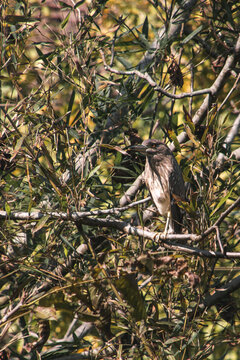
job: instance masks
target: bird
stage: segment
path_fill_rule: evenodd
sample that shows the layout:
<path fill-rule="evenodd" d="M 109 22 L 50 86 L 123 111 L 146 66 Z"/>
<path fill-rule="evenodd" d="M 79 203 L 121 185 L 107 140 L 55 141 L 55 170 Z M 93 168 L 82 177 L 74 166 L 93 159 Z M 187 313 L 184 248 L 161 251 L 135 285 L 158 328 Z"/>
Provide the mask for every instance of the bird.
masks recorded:
<path fill-rule="evenodd" d="M 172 152 L 166 144 L 159 140 L 154 139 L 143 140 L 142 144 L 131 146 L 132 150 L 143 153 L 146 157 L 145 166 L 143 176 L 144 181 L 149 191 L 153 201 L 158 211 L 161 216 L 167 217 L 166 227 L 164 233 L 167 234 L 174 234 L 172 233 L 180 234 L 182 229 L 182 213 L 178 205 L 178 201 L 186 201 L 186 196 L 185 185 L 181 169 Z"/>

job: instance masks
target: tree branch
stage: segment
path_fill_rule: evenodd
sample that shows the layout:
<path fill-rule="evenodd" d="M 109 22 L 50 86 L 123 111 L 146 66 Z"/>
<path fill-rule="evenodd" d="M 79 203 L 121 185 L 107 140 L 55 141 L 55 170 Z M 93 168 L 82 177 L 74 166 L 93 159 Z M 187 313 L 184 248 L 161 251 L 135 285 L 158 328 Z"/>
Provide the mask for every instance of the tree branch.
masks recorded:
<path fill-rule="evenodd" d="M 184 0 L 180 3 L 178 2 L 173 9 L 171 17 L 168 24 L 168 28 L 167 31 L 164 25 L 158 32 L 157 38 L 151 43 L 150 50 L 146 52 L 146 53 L 140 62 L 137 67 L 139 71 L 144 71 L 152 62 L 156 55 L 157 50 L 158 52 L 160 42 L 166 37 L 170 44 L 174 38 L 181 32 L 182 24 L 186 24 L 190 18 L 190 14 L 196 4 L 197 0 Z"/>
<path fill-rule="evenodd" d="M 238 114 L 230 130 L 225 139 L 223 147 L 226 149 L 228 148 L 233 141 L 236 136 L 238 135 L 240 126 L 240 114 Z M 220 154 L 217 156 L 216 162 L 218 166 L 221 166 L 224 161 L 227 157 L 222 153 L 218 153 Z"/>
<path fill-rule="evenodd" d="M 134 75 L 147 81 L 152 88 L 156 91 L 170 98 L 175 99 L 182 99 L 188 97 L 192 97 L 207 94 L 211 94 L 212 91 L 211 88 L 199 90 L 197 91 L 178 94 L 172 94 L 165 90 L 156 83 L 147 72 L 143 73 L 137 70 L 127 71 L 121 71 L 113 68 L 109 66 L 106 62 L 105 56 L 102 50 L 100 50 L 105 69 L 110 72 L 116 74 L 126 76 L 134 76 Z"/>
<path fill-rule="evenodd" d="M 210 88 L 211 89 L 211 93 L 207 95 L 205 99 L 199 109 L 194 115 L 192 120 L 195 125 L 200 123 L 204 120 L 206 116 L 208 111 L 216 100 L 217 95 L 224 85 L 231 71 L 235 65 L 238 59 L 240 51 L 240 34 L 235 45 L 233 53 L 228 56 L 224 65 L 221 71 L 216 79 Z M 188 137 L 186 132 L 182 132 L 178 137 L 179 143 L 183 143 L 187 141 Z M 175 149 L 174 144 L 171 144 L 170 148 L 173 152 Z"/>
<path fill-rule="evenodd" d="M 240 275 L 238 276 L 227 283 L 220 288 L 216 289 L 215 293 L 212 295 L 209 294 L 204 300 L 203 302 L 204 302 L 205 307 L 210 307 L 216 304 L 217 303 L 223 298 L 227 296 L 236 290 L 240 288 Z"/>
<path fill-rule="evenodd" d="M 81 224 L 96 227 L 100 227 L 113 228 L 129 235 L 134 235 L 150 239 L 154 241 L 159 242 L 166 248 L 175 251 L 179 251 L 194 255 L 207 257 L 210 258 L 222 258 L 226 257 L 231 258 L 240 258 L 240 253 L 234 252 L 226 252 L 226 253 L 210 251 L 200 249 L 186 245 L 178 244 L 171 241 L 178 240 L 185 241 L 190 240 L 198 242 L 206 237 L 215 230 L 219 225 L 230 213 L 233 209 L 237 207 L 240 202 L 240 198 L 238 198 L 227 210 L 223 212 L 216 222 L 201 235 L 191 234 L 167 234 L 152 232 L 147 229 L 133 226 L 124 221 L 89 217 L 86 213 L 76 212 L 71 213 L 55 212 L 44 213 L 40 212 L 34 212 L 30 213 L 24 212 L 12 212 L 8 215 L 6 211 L 0 211 L 0 218 L 12 220 L 39 220 L 44 216 L 48 216 L 52 219 L 59 219 L 80 222 Z"/>
<path fill-rule="evenodd" d="M 131 201 L 131 200 L 135 195 L 139 189 L 143 186 L 144 182 L 144 172 L 139 176 L 138 176 L 136 180 L 134 182 L 127 190 L 121 198 L 119 204 L 121 205 L 119 206 L 124 206 Z"/>
<path fill-rule="evenodd" d="M 220 216 L 216 222 L 203 233 L 202 238 L 202 239 L 209 235 L 212 232 L 217 228 L 220 224 L 231 212 L 234 209 L 240 204 L 240 196 L 236 201 L 225 210 Z"/>

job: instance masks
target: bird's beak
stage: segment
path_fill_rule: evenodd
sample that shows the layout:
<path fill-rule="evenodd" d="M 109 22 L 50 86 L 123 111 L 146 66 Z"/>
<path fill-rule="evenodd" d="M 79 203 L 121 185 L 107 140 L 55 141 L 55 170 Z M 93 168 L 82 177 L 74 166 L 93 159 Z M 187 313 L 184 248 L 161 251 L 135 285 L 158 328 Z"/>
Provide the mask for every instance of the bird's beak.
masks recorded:
<path fill-rule="evenodd" d="M 137 145 L 135 145 L 130 147 L 129 150 L 135 151 L 143 153 L 146 153 L 147 147 L 141 144 Z"/>

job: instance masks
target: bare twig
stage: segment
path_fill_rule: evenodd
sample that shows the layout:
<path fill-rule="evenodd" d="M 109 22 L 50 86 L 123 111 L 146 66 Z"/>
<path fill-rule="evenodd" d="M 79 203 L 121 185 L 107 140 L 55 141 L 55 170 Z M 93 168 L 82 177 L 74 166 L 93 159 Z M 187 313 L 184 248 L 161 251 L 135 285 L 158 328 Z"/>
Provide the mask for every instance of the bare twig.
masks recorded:
<path fill-rule="evenodd" d="M 166 248 L 175 251 L 179 251 L 198 256 L 202 256 L 212 258 L 220 258 L 224 257 L 233 258 L 240 258 L 240 253 L 234 252 L 226 252 L 226 253 L 203 250 L 195 247 L 191 247 L 187 245 L 178 244 L 171 241 L 178 240 L 185 241 L 190 240 L 198 242 L 205 238 L 216 229 L 219 225 L 230 213 L 233 209 L 237 207 L 240 202 L 240 198 L 238 198 L 227 210 L 223 212 L 216 222 L 201 235 L 191 234 L 167 234 L 152 232 L 144 228 L 135 227 L 126 222 L 118 220 L 95 218 L 87 216 L 82 217 L 80 212 L 69 213 L 57 212 L 52 212 L 47 214 L 51 219 L 57 219 L 68 220 L 76 222 L 77 221 L 83 224 L 95 227 L 101 227 L 113 228 L 129 235 L 141 236 L 160 243 Z M 8 215 L 6 211 L 0 211 L 0 218 L 18 220 L 37 220 L 46 215 L 46 213 L 36 212 L 29 213 L 25 212 L 12 212 Z"/>
<path fill-rule="evenodd" d="M 223 254 L 225 253 L 224 250 L 220 237 L 220 233 L 219 228 L 218 226 L 215 227 L 216 231 L 216 235 L 217 239 L 220 249 L 221 253 Z"/>
<path fill-rule="evenodd" d="M 113 68 L 109 66 L 106 62 L 105 56 L 103 51 L 101 49 L 100 51 L 105 69 L 110 72 L 113 73 L 120 75 L 127 76 L 134 76 L 134 75 L 147 81 L 152 88 L 156 91 L 172 99 L 182 99 L 188 97 L 192 97 L 207 94 L 211 94 L 212 90 L 211 88 L 204 89 L 192 92 L 188 92 L 179 94 L 176 94 L 170 93 L 158 85 L 147 72 L 143 73 L 138 70 L 126 71 L 121 71 Z"/>
<path fill-rule="evenodd" d="M 240 197 L 231 205 L 221 214 L 216 222 L 203 233 L 202 238 L 202 239 L 209 235 L 212 232 L 217 228 L 220 224 L 231 212 L 234 209 L 240 204 Z"/>

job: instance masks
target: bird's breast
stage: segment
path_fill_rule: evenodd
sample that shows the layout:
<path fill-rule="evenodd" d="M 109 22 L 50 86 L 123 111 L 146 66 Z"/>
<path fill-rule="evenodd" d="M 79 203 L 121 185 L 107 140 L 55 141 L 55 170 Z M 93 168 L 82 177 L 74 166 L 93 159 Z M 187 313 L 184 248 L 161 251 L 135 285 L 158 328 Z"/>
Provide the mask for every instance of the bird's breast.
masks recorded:
<path fill-rule="evenodd" d="M 164 216 L 170 211 L 170 201 L 169 184 L 167 180 L 164 176 L 160 176 L 150 168 L 146 167 L 145 170 L 145 182 L 150 192 L 155 205 L 156 206 L 159 213 Z"/>

